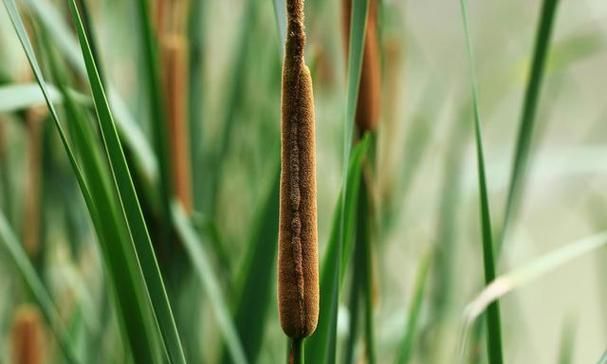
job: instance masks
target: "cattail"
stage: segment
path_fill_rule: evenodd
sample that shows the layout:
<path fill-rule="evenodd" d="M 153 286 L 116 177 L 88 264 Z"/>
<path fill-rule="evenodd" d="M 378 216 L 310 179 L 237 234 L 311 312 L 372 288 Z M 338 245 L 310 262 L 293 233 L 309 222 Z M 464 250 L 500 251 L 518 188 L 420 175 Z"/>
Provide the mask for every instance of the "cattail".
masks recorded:
<path fill-rule="evenodd" d="M 356 115 L 356 124 L 360 133 L 367 131 L 372 131 L 376 129 L 379 119 L 380 111 L 381 95 L 380 49 L 377 28 L 377 0 L 370 0 L 364 46 L 362 68 L 359 89 L 358 101 Z M 345 53 L 348 54 L 349 43 L 352 5 L 352 0 L 342 0 L 342 7 L 344 43 Z"/>
<path fill-rule="evenodd" d="M 306 337 L 313 333 L 317 325 L 319 309 L 319 284 L 318 263 L 315 141 L 315 124 L 311 75 L 304 61 L 305 34 L 304 29 L 303 0 L 287 0 L 288 26 L 282 84 L 281 161 L 280 211 L 279 232 L 278 280 L 278 300 L 280 321 L 284 332 L 290 337 L 296 339 Z"/>
<path fill-rule="evenodd" d="M 27 173 L 24 208 L 23 233 L 23 243 L 26 251 L 30 257 L 35 257 L 40 249 L 40 220 L 41 200 L 40 196 L 41 164 L 42 154 L 41 150 L 43 121 L 46 116 L 47 109 L 35 108 L 27 111 L 25 116 L 27 129 Z"/>
<path fill-rule="evenodd" d="M 16 312 L 11 334 L 12 360 L 12 364 L 39 364 L 43 362 L 44 354 L 44 335 L 41 318 L 39 312 L 35 307 L 28 305 L 23 305 Z"/>
<path fill-rule="evenodd" d="M 162 41 L 164 77 L 164 83 L 167 99 L 169 141 L 174 193 L 188 213 L 192 211 L 192 197 L 189 155 L 187 105 L 187 94 L 188 56 L 186 40 L 182 35 L 171 34 L 164 37 Z"/>
<path fill-rule="evenodd" d="M 192 199 L 191 176 L 189 155 L 188 124 L 188 46 L 185 31 L 188 4 L 188 0 L 158 0 L 156 4 L 155 30 L 160 41 L 163 83 L 165 91 L 167 114 L 170 162 L 172 178 L 173 193 L 182 204 L 187 212 L 191 212 L 193 207 Z"/>

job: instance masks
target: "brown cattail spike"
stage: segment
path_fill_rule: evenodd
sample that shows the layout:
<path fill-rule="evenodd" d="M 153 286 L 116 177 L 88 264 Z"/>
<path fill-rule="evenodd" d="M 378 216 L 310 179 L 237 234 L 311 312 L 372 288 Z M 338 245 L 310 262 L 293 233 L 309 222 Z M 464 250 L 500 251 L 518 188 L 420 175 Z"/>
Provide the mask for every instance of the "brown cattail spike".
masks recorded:
<path fill-rule="evenodd" d="M 319 292 L 316 183 L 315 138 L 315 122 L 311 75 L 304 61 L 303 53 L 305 42 L 303 6 L 303 0 L 287 0 L 288 26 L 282 84 L 281 161 L 280 213 L 279 230 L 278 285 L 279 316 L 283 330 L 290 338 L 303 338 L 313 333 L 317 325 L 319 309 Z"/>
<path fill-rule="evenodd" d="M 42 326 L 42 321 L 38 311 L 34 306 L 24 305 L 17 310 L 14 321 L 11 334 L 12 360 L 12 364 L 42 364 L 44 356 L 44 334 Z"/>
<path fill-rule="evenodd" d="M 174 193 L 189 214 L 193 211 L 190 169 L 188 130 L 187 99 L 188 51 L 185 36 L 170 34 L 164 37 L 162 42 L 164 69 L 164 83 L 167 99 L 170 154 Z"/>
<path fill-rule="evenodd" d="M 381 94 L 380 49 L 377 28 L 377 12 L 378 0 L 370 0 L 363 56 L 362 72 L 360 81 L 358 101 L 356 115 L 356 123 L 359 131 L 362 132 L 375 130 L 379 121 L 380 112 Z M 348 54 L 352 5 L 352 0 L 342 0 L 343 29 L 346 54 Z"/>

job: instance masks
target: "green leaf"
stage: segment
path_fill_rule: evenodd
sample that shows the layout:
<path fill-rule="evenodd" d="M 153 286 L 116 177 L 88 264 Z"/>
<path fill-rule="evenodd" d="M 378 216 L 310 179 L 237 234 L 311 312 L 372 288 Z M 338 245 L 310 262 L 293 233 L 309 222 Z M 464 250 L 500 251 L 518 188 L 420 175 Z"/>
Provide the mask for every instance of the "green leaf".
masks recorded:
<path fill-rule="evenodd" d="M 68 362 L 72 364 L 79 363 L 74 349 L 71 345 L 57 308 L 32 264 L 29 260 L 23 246 L 17 239 L 15 235 L 9 226 L 4 214 L 0 210 L 0 240 L 8 252 L 11 259 L 32 293 L 51 329 L 57 338 L 63 354 Z"/>
<path fill-rule="evenodd" d="M 483 147 L 479 107 L 478 102 L 478 86 L 476 82 L 474 60 L 468 24 L 467 7 L 467 0 L 460 0 L 462 17 L 466 42 L 466 47 L 469 60 L 469 75 L 471 86 L 473 105 L 476 149 L 477 159 L 481 225 L 482 229 L 483 254 L 485 283 L 488 284 L 495 279 L 496 273 L 490 211 L 487 188 Z M 503 363 L 500 315 L 498 302 L 494 302 L 489 307 L 487 314 L 487 326 L 488 330 L 487 345 L 490 364 L 499 364 Z"/>
<path fill-rule="evenodd" d="M 498 255 L 507 236 L 508 230 L 518 210 L 523 193 L 524 185 L 524 180 L 529 158 L 533 133 L 536 122 L 536 113 L 546 62 L 557 5 L 559 0 L 544 0 L 542 7 L 538 29 L 536 34 L 535 47 L 531 70 L 525 94 L 521 117 L 520 118 L 518 134 L 506 201 L 506 208 L 504 218 L 496 244 Z"/>
<path fill-rule="evenodd" d="M 224 114 L 220 121 L 220 125 L 221 131 L 218 138 L 218 144 L 213 152 L 212 159 L 213 174 L 209 176 L 208 181 L 210 192 L 207 197 L 209 202 L 209 215 L 214 219 L 217 206 L 217 201 L 224 172 L 222 161 L 226 158 L 231 146 L 232 137 L 238 111 L 240 107 L 246 86 L 242 83 L 245 78 L 250 51 L 249 52 L 254 27 L 257 15 L 257 6 L 258 2 L 254 0 L 247 0 L 247 6 L 242 15 L 241 28 L 239 33 L 237 45 L 235 49 L 234 63 L 230 68 L 226 85 L 224 98 L 225 102 L 223 108 Z"/>
<path fill-rule="evenodd" d="M 284 56 L 284 46 L 286 43 L 287 16 L 286 11 L 286 5 L 285 0 L 272 0 L 277 28 L 280 43 L 281 47 L 280 46 L 281 52 L 281 56 Z"/>
<path fill-rule="evenodd" d="M 415 336 L 417 333 L 417 327 L 419 319 L 426 286 L 429 269 L 434 256 L 434 252 L 430 252 L 425 255 L 419 266 L 416 276 L 415 284 L 411 304 L 407 316 L 407 320 L 400 343 L 398 356 L 395 363 L 400 364 L 406 364 L 410 362 L 411 357 L 414 347 Z"/>
<path fill-rule="evenodd" d="M 498 277 L 482 291 L 467 305 L 465 317 L 466 322 L 470 324 L 483 312 L 488 305 L 512 291 L 521 287 L 573 260 L 584 255 L 602 248 L 607 244 L 607 230 L 597 234 L 577 240 L 538 258 L 524 265 Z"/>
<path fill-rule="evenodd" d="M 21 18 L 13 0 L 4 0 L 4 3 L 37 81 L 43 93 L 53 120 L 75 175 L 99 239 L 105 262 L 108 266 L 107 272 L 116 291 L 114 296 L 118 302 L 118 310 L 121 315 L 121 329 L 125 332 L 135 358 L 139 362 L 160 363 L 159 336 L 156 332 L 149 302 L 144 292 L 145 286 L 132 243 L 128 239 L 128 233 L 125 222 L 119 222 L 115 206 L 110 201 L 118 197 L 104 189 L 103 182 L 104 170 L 92 163 L 81 168 L 77 161 L 76 154 L 69 142 L 50 97 L 44 79 Z M 78 154 L 86 159 L 87 150 L 82 149 Z M 85 145 L 90 147 L 94 143 L 86 142 L 75 146 Z"/>
<path fill-rule="evenodd" d="M 573 357 L 575 340 L 576 330 L 576 322 L 569 318 L 563 323 L 561 331 L 561 336 L 559 345 L 558 364 L 569 364 L 573 363 Z"/>
<path fill-rule="evenodd" d="M 260 352 L 267 315 L 269 307 L 273 305 L 271 299 L 276 280 L 275 271 L 278 235 L 279 201 L 280 171 L 280 165 L 276 163 L 272 186 L 258 217 L 248 243 L 245 261 L 239 274 L 239 280 L 236 293 L 236 303 L 234 313 L 234 321 L 247 358 L 252 363 L 256 362 Z"/>
<path fill-rule="evenodd" d="M 13 84 L 0 86 L 0 113 L 6 113 L 13 112 L 29 108 L 34 106 L 45 105 L 45 100 L 44 95 L 41 91 L 37 83 L 28 83 L 26 84 Z M 62 102 L 62 98 L 56 87 L 52 85 L 47 85 L 51 102 L 56 103 Z M 70 90 L 71 95 L 80 103 L 84 104 L 88 103 L 88 98 L 85 96 L 74 91 Z"/>
<path fill-rule="evenodd" d="M 324 256 L 321 269 L 320 294 L 320 308 L 318 324 L 315 333 L 307 339 L 304 347 L 306 360 L 310 363 L 317 363 L 334 362 L 336 326 L 337 318 L 337 308 L 339 301 L 339 292 L 342 280 L 341 269 L 341 264 L 344 245 L 351 245 L 354 226 L 354 222 L 361 172 L 361 163 L 368 150 L 369 142 L 369 137 L 365 136 L 354 149 L 348 165 L 349 167 L 346 176 L 350 187 L 346 192 L 344 200 L 344 190 L 342 189 L 335 209 L 330 236 Z M 342 234 L 342 220 L 344 225 Z M 345 209 L 340 208 L 345 205 Z"/>
<path fill-rule="evenodd" d="M 181 206 L 176 201 L 172 206 L 172 218 L 176 229 L 181 239 L 192 262 L 205 291 L 207 297 L 209 298 L 214 315 L 223 334 L 225 342 L 232 357 L 233 362 L 239 364 L 247 363 L 243 348 L 238 337 L 237 331 L 231 318 L 217 278 L 215 274 L 212 270 L 210 260 L 202 242 L 199 239 Z"/>
<path fill-rule="evenodd" d="M 157 179 L 158 167 L 154 154 L 144 134 L 131 115 L 126 105 L 115 90 L 109 85 L 109 101 L 117 118 L 116 120 L 120 135 L 133 153 L 135 164 L 140 174 L 144 176 L 146 181 L 151 184 Z M 55 42 L 58 49 L 64 57 L 81 77 L 87 78 L 87 71 L 81 53 L 80 48 L 69 27 L 65 22 L 65 18 L 57 10 L 51 2 L 34 0 L 22 0 L 37 18 L 44 29 Z M 153 188 L 144 192 L 154 192 Z"/>
<path fill-rule="evenodd" d="M 158 265 L 132 180 L 112 115 L 97 68 L 96 61 L 93 56 L 79 12 L 74 0 L 70 0 L 69 4 L 73 19 L 77 30 L 98 116 L 98 122 L 114 182 L 119 194 L 119 199 L 125 221 L 126 220 L 139 263 L 156 322 L 170 361 L 174 363 L 185 363 L 185 357 L 165 287 Z"/>
<path fill-rule="evenodd" d="M 349 165 L 353 133 L 362 67 L 364 40 L 367 24 L 368 0 L 353 0 L 350 30 L 347 75 L 347 83 L 346 106 L 344 122 L 342 189 L 343 197 L 339 199 L 337 226 L 336 237 L 337 241 L 334 245 L 332 255 L 328 255 L 328 267 L 323 265 L 321 273 L 321 302 L 319 322 L 315 335 L 310 339 L 305 347 L 306 353 L 306 358 L 312 358 L 311 363 L 334 363 L 336 359 L 337 313 L 342 275 L 345 269 L 340 266 L 345 253 L 347 257 L 348 252 L 344 250 L 347 241 L 347 216 L 355 210 L 349 211 L 353 200 L 357 199 L 357 194 L 350 195 L 350 184 Z M 331 234 L 331 241 L 335 237 Z"/>
<path fill-rule="evenodd" d="M 154 150 L 158 165 L 160 178 L 157 182 L 160 194 L 161 206 L 158 217 L 163 221 L 170 221 L 170 202 L 173 191 L 169 158 L 168 135 L 168 130 L 165 106 L 165 100 L 163 96 L 163 86 L 160 79 L 159 60 L 157 47 L 150 17 L 150 0 L 137 0 L 139 30 L 143 47 L 143 63 L 145 67 L 144 73 L 146 79 L 145 83 L 150 111 Z M 160 225 L 160 236 L 156 238 L 163 244 L 169 244 L 169 232 L 167 227 Z"/>

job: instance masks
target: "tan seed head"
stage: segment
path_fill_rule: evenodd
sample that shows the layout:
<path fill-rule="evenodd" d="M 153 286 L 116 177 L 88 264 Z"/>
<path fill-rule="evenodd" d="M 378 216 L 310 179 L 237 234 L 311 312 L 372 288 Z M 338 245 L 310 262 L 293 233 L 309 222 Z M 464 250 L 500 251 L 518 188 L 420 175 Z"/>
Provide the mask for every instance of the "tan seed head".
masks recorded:
<path fill-rule="evenodd" d="M 291 338 L 301 338 L 311 335 L 316 328 L 319 310 L 319 288 L 316 185 L 315 136 L 315 125 L 312 83 L 310 72 L 304 62 L 303 52 L 305 41 L 303 7 L 303 0 L 287 0 L 288 26 L 282 84 L 281 161 L 280 213 L 279 230 L 278 275 L 278 300 L 280 321 L 284 332 Z"/>

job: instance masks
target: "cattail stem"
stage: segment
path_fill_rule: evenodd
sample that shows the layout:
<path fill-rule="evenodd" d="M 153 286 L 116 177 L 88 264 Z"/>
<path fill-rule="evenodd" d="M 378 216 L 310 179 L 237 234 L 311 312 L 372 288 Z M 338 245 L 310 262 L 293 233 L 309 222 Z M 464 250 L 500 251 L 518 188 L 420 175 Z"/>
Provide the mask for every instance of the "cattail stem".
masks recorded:
<path fill-rule="evenodd" d="M 288 364 L 304 364 L 304 359 L 303 340 L 305 339 L 299 338 L 294 339 L 289 339 L 289 343 Z"/>
<path fill-rule="evenodd" d="M 304 27 L 303 0 L 287 0 L 288 27 L 283 68 L 282 91 L 281 148 L 281 175 L 280 198 L 278 276 L 278 298 L 280 322 L 284 332 L 291 338 L 302 338 L 310 335 L 316 329 L 319 309 L 319 285 L 317 235 L 316 169 L 315 150 L 315 124 L 311 74 L 304 62 L 305 31 Z"/>

